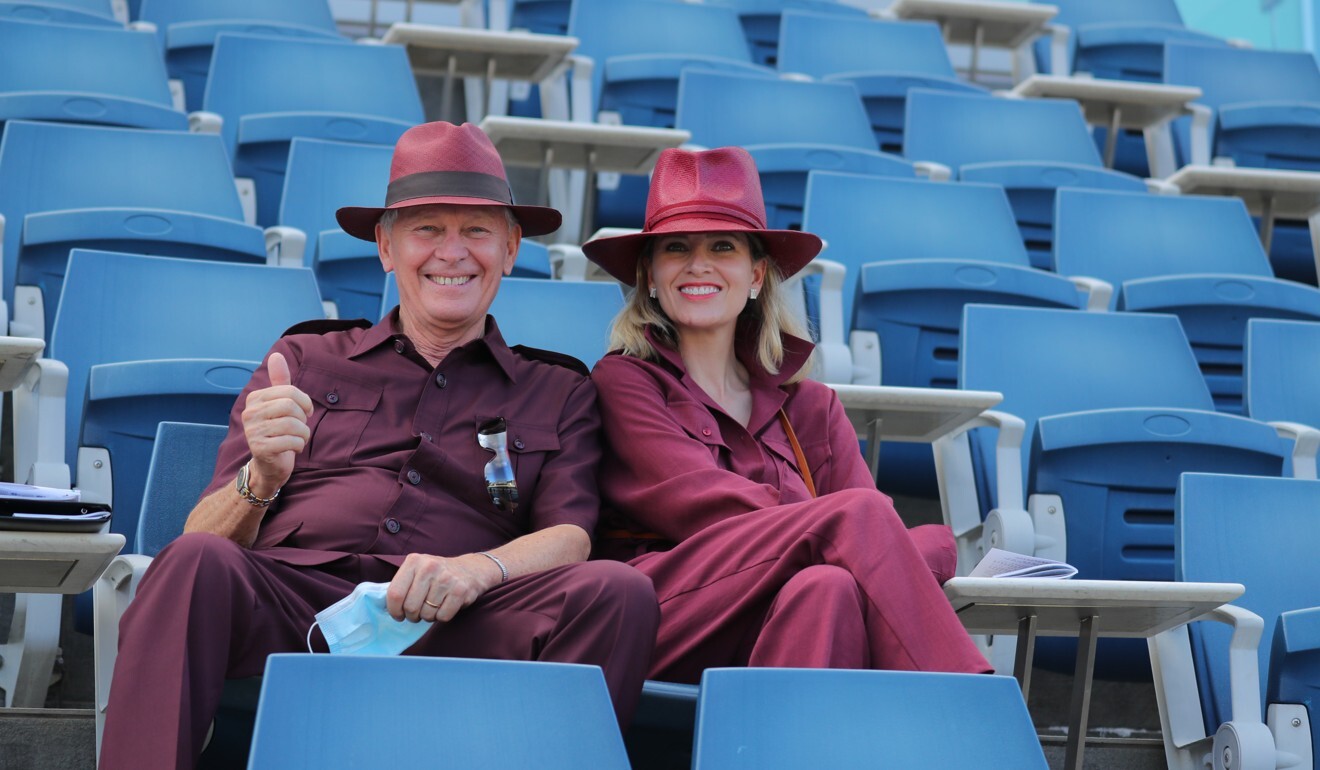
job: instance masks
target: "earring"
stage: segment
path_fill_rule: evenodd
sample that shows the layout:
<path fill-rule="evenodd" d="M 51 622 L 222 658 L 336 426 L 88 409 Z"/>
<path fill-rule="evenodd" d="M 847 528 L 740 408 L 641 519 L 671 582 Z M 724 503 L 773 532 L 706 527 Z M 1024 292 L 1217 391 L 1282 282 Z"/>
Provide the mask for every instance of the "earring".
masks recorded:
<path fill-rule="evenodd" d="M 751 300 L 755 300 L 759 293 L 759 287 L 752 287 L 749 293 L 749 297 Z"/>
<path fill-rule="evenodd" d="M 655 287 L 651 287 L 649 291 L 649 296 L 653 299 L 657 298 L 657 290 Z"/>

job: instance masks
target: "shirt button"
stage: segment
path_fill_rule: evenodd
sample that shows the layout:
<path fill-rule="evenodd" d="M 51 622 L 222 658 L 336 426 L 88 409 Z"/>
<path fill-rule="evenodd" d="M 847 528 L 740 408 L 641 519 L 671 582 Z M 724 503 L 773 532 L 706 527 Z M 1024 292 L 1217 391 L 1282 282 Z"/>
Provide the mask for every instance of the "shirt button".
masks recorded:
<path fill-rule="evenodd" d="M 705 436 L 709 436 L 708 437 L 712 435 L 712 431 L 708 428 L 703 428 L 701 433 Z"/>
<path fill-rule="evenodd" d="M 524 442 L 520 439 L 515 439 L 513 443 L 515 448 L 521 450 L 525 448 Z"/>
<path fill-rule="evenodd" d="M 385 527 L 390 534 L 397 534 L 401 529 L 401 525 L 395 518 L 388 518 L 385 523 Z"/>
<path fill-rule="evenodd" d="M 432 442 L 432 435 L 427 432 L 423 432 L 419 435 L 424 441 L 428 442 Z"/>
<path fill-rule="evenodd" d="M 405 350 L 406 347 L 404 342 L 401 340 L 396 340 L 394 344 L 394 348 L 396 352 L 402 354 Z"/>
<path fill-rule="evenodd" d="M 447 383 L 446 377 L 441 373 L 437 373 L 435 377 L 435 381 L 437 386 L 442 389 L 446 387 Z"/>
<path fill-rule="evenodd" d="M 331 405 L 338 403 L 339 399 L 337 393 L 332 392 L 326 395 L 326 401 Z"/>
<path fill-rule="evenodd" d="M 421 480 L 421 475 L 416 469 L 410 469 L 407 474 L 407 478 L 410 483 L 414 485 L 420 484 Z"/>

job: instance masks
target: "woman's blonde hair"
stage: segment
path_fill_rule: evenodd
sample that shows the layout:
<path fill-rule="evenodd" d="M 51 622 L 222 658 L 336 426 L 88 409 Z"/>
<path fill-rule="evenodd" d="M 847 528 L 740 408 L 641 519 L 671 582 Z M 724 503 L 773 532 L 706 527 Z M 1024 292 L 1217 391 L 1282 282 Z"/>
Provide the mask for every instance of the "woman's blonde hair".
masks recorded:
<path fill-rule="evenodd" d="M 802 325 L 789 309 L 782 290 L 783 279 L 774 261 L 769 259 L 759 239 L 752 235 L 746 235 L 754 264 L 761 261 L 768 262 L 765 277 L 757 298 L 750 299 L 740 315 L 740 332 L 744 322 L 750 321 L 755 332 L 757 361 L 768 373 L 777 374 L 785 358 L 781 333 L 807 338 Z M 629 297 L 625 306 L 613 321 L 610 332 L 610 350 L 621 349 L 625 354 L 651 361 L 658 360 L 659 355 L 645 333 L 648 327 L 655 329 L 657 336 L 671 347 L 677 348 L 677 331 L 657 299 L 650 297 L 650 269 L 651 253 L 657 239 L 651 237 L 642 244 L 637 262 L 635 290 Z M 812 369 L 813 355 L 785 383 L 795 383 L 807 378 Z"/>

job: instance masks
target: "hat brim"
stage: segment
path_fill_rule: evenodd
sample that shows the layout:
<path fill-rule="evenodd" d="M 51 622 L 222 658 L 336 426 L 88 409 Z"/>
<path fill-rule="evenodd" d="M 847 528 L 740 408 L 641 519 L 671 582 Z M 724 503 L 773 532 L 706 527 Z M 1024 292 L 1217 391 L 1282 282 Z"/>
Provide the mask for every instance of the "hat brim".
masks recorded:
<path fill-rule="evenodd" d="M 585 256 L 624 284 L 631 286 L 636 284 L 636 266 L 642 246 L 649 238 L 674 234 L 688 234 L 714 232 L 742 232 L 759 238 L 769 258 L 776 264 L 782 277 L 787 278 L 795 274 L 809 263 L 822 250 L 823 242 L 814 234 L 792 230 L 775 230 L 741 227 L 724 218 L 684 217 L 661 225 L 654 230 L 596 239 L 582 245 Z"/>
<path fill-rule="evenodd" d="M 511 209 L 521 228 L 523 237 L 539 236 L 555 232 L 562 225 L 562 217 L 559 211 L 550 207 L 522 205 L 510 205 L 499 201 L 461 196 L 433 196 L 406 200 L 389 207 L 343 207 L 337 210 L 336 219 L 342 229 L 350 235 L 368 242 L 376 242 L 375 226 L 385 211 L 423 205 L 440 204 L 479 206 L 497 206 Z"/>

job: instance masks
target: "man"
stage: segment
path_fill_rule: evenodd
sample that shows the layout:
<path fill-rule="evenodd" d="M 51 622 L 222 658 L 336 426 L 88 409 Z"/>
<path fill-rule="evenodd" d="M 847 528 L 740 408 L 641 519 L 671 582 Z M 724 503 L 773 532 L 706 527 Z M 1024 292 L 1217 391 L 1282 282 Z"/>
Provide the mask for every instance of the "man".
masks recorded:
<path fill-rule="evenodd" d="M 515 258 L 521 236 L 553 232 L 561 221 L 554 209 L 513 205 L 502 163 L 490 141 L 476 126 L 430 123 L 408 130 L 396 145 L 385 208 L 341 208 L 336 217 L 348 234 L 377 243 L 383 268 L 396 276 L 401 305 L 381 322 L 315 322 L 297 326 L 276 343 L 234 407 L 213 480 L 187 521 L 184 534 L 155 559 L 121 624 L 121 644 L 109 701 L 101 758 L 102 768 L 191 768 L 198 758 L 225 679 L 259 675 L 268 654 L 326 644 L 311 628 L 316 615 L 366 582 L 388 582 L 385 623 L 436 621 L 407 654 L 591 663 L 603 667 L 621 725 L 630 718 L 649 662 L 659 612 L 648 578 L 613 562 L 585 562 L 599 506 L 594 476 L 600 453 L 594 390 L 582 364 L 558 354 L 506 346 L 487 310 Z M 508 459 L 515 489 L 488 478 L 487 464 Z M 478 433 L 502 433 L 507 450 L 492 451 Z"/>

